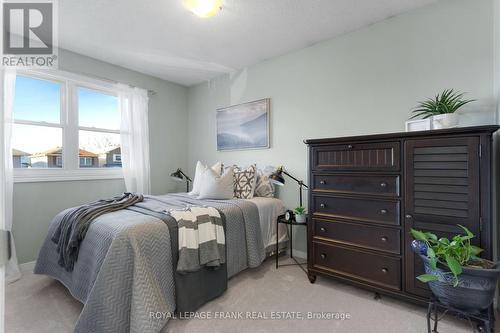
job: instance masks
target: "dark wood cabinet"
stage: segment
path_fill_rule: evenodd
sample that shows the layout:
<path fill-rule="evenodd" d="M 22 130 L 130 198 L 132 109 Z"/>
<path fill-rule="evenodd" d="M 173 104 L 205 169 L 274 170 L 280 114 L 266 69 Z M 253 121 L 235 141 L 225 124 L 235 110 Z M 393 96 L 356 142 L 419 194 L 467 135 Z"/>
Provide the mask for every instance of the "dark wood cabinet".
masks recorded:
<path fill-rule="evenodd" d="M 480 126 L 432 131 L 399 133 L 325 139 L 305 140 L 309 146 L 310 182 L 309 209 L 312 218 L 308 228 L 308 271 L 311 282 L 319 275 L 332 277 L 367 288 L 418 302 L 424 301 L 430 294 L 426 285 L 419 282 L 414 276 L 424 273 L 421 261 L 411 252 L 410 245 L 412 240 L 409 231 L 413 228 L 432 231 L 439 235 L 448 237 L 461 231 L 457 224 L 466 226 L 477 236 L 473 241 L 484 249 L 483 257 L 492 258 L 491 185 L 492 180 L 491 157 L 492 134 L 500 127 L 496 126 Z"/>
<path fill-rule="evenodd" d="M 429 230 L 441 236 L 448 236 L 461 231 L 456 224 L 463 225 L 470 229 L 474 234 L 479 235 L 481 226 L 480 201 L 480 173 L 479 169 L 481 156 L 479 156 L 480 138 L 476 136 L 445 139 L 414 139 L 405 141 L 405 196 L 404 200 L 405 210 L 405 225 L 407 230 L 411 228 Z M 430 296 L 427 286 L 414 278 L 409 278 L 423 273 L 423 266 L 420 259 L 408 250 L 406 257 L 406 290 L 417 295 Z M 405 234 L 407 244 L 412 241 L 409 234 Z M 480 238 L 475 238 L 476 245 L 480 245 Z"/>

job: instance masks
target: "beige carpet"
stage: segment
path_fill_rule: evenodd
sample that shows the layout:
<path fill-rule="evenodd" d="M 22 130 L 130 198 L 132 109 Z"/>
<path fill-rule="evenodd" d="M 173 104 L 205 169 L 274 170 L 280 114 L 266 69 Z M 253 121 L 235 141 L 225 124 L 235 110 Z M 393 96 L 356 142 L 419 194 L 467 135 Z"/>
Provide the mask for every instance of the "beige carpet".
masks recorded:
<path fill-rule="evenodd" d="M 260 268 L 245 271 L 229 281 L 229 289 L 223 296 L 207 304 L 199 310 L 199 314 L 211 317 L 231 314 L 247 316 L 247 312 L 254 312 L 253 317 L 265 316 L 269 319 L 209 319 L 171 320 L 163 331 L 179 333 L 210 332 L 325 332 L 354 333 L 367 332 L 372 333 L 405 332 L 426 333 L 425 309 L 387 297 L 375 301 L 372 293 L 327 279 L 319 277 L 315 284 L 310 284 L 305 274 L 298 267 L 290 266 L 274 269 L 273 260 L 268 260 Z M 44 276 L 39 276 L 28 273 L 20 280 L 6 287 L 6 332 L 31 332 L 44 333 L 71 332 L 74 324 L 82 307 L 60 283 Z M 299 312 L 304 318 L 308 312 L 323 313 L 341 312 L 350 314 L 350 320 L 307 319 L 281 320 L 275 318 L 283 311 Z M 439 324 L 439 333 L 473 332 L 466 322 L 452 318 L 447 318 Z"/>

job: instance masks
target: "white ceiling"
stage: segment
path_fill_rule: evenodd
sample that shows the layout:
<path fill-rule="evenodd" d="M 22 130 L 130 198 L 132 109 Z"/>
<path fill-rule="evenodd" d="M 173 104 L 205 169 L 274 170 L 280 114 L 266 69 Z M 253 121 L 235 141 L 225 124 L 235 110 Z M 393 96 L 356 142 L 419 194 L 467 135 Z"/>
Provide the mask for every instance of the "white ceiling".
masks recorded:
<path fill-rule="evenodd" d="M 224 73 L 231 72 L 273 57 L 284 54 L 362 27 L 412 9 L 431 3 L 436 0 L 223 0 L 223 9 L 217 16 L 207 19 L 200 18 L 184 9 L 181 0 L 64 0 L 59 2 L 59 46 L 66 49 L 180 84 L 191 85 L 210 79 Z"/>

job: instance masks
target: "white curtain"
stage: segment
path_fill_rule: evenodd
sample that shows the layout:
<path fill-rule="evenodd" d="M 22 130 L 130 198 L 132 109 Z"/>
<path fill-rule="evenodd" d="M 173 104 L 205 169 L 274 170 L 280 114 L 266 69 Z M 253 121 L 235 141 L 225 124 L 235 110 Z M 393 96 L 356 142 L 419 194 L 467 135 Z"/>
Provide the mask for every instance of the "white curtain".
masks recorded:
<path fill-rule="evenodd" d="M 150 194 L 150 166 L 149 143 L 148 116 L 148 91 L 138 88 L 131 88 L 122 84 L 118 85 L 120 93 L 119 99 L 121 114 L 121 147 L 122 167 L 127 191 L 145 194 Z"/>
<path fill-rule="evenodd" d="M 0 158 L 1 163 L 0 170 L 1 176 L 4 182 L 0 187 L 0 213 L 5 222 L 5 230 L 12 231 L 13 209 L 13 168 L 12 147 L 11 143 L 12 139 L 13 115 L 13 105 L 15 93 L 16 71 L 11 69 L 3 70 L 3 85 L 2 89 L 3 99 L 1 123 L 2 138 L 1 151 L 2 158 Z M 14 240 L 11 232 L 11 257 L 6 267 L 6 280 L 8 283 L 19 279 L 21 276 L 15 249 Z"/>

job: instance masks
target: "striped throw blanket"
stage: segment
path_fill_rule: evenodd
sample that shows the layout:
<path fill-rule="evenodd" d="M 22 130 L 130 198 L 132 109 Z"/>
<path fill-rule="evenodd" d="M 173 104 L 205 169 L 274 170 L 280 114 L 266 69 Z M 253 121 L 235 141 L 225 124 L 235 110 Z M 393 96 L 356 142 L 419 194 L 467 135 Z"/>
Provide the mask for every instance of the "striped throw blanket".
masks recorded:
<path fill-rule="evenodd" d="M 179 251 L 177 268 L 177 272 L 182 273 L 194 272 L 204 267 L 218 267 L 226 262 L 225 247 L 225 237 L 223 223 L 219 211 L 212 207 L 191 206 L 187 208 L 179 210 L 170 210 L 169 213 L 178 223 L 178 245 Z"/>

